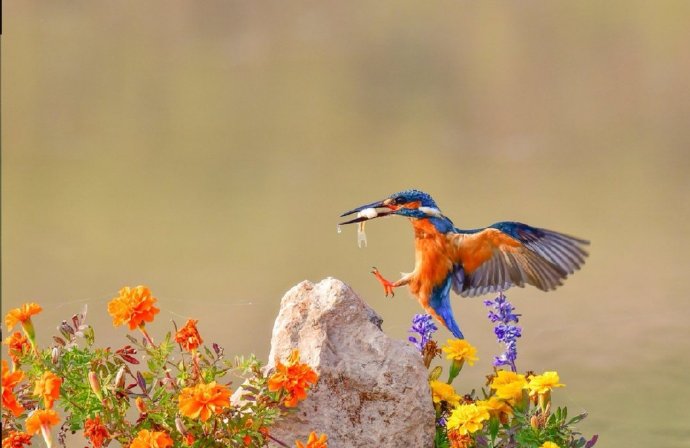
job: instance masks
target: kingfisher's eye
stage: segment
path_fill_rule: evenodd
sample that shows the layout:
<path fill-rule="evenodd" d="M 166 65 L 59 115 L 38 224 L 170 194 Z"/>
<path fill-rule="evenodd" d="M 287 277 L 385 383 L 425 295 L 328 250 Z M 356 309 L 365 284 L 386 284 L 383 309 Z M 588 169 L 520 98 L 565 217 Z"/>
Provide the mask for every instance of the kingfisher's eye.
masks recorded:
<path fill-rule="evenodd" d="M 395 199 L 395 203 L 398 205 L 406 203 L 406 201 L 404 197 L 398 197 Z"/>

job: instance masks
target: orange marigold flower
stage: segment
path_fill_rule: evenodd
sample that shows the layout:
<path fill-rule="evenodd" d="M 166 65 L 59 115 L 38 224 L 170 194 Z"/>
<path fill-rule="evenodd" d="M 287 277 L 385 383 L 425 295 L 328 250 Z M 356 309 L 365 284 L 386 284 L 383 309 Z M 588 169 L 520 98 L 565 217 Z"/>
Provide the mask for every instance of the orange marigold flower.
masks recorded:
<path fill-rule="evenodd" d="M 46 371 L 36 382 L 35 388 L 33 394 L 38 397 L 42 397 L 46 408 L 51 409 L 55 400 L 59 399 L 60 387 L 62 383 L 62 379 L 50 371 Z"/>
<path fill-rule="evenodd" d="M 150 431 L 145 429 L 140 431 L 136 437 L 129 446 L 129 448 L 168 448 L 173 446 L 173 440 L 166 432 Z"/>
<path fill-rule="evenodd" d="M 309 436 L 305 445 L 300 440 L 296 440 L 296 448 L 327 448 L 327 434 L 322 434 L 317 438 L 316 432 L 312 431 Z"/>
<path fill-rule="evenodd" d="M 42 307 L 35 303 L 26 303 L 19 308 L 11 309 L 7 314 L 5 318 L 5 323 L 9 331 L 17 324 L 26 322 L 30 320 L 31 316 L 36 314 L 42 311 Z"/>
<path fill-rule="evenodd" d="M 29 434 L 34 434 L 40 430 L 48 448 L 52 447 L 52 439 L 50 429 L 52 426 L 59 423 L 59 418 L 57 412 L 51 409 L 47 410 L 37 409 L 26 420 L 26 429 Z"/>
<path fill-rule="evenodd" d="M 201 383 L 196 386 L 183 388 L 179 396 L 179 409 L 182 414 L 188 417 L 195 419 L 199 418 L 203 421 L 208 420 L 212 413 L 221 413 L 223 409 L 229 406 L 230 402 L 230 389 L 223 385 L 218 385 L 215 381 L 208 384 Z"/>
<path fill-rule="evenodd" d="M 96 416 L 95 418 L 90 418 L 85 421 L 84 426 L 84 436 L 90 440 L 94 448 L 102 448 L 104 440 L 109 439 L 110 435 L 107 429 L 100 419 L 100 416 Z"/>
<path fill-rule="evenodd" d="M 8 346 L 8 352 L 13 362 L 17 364 L 22 356 L 29 351 L 29 347 L 30 347 L 28 339 L 20 332 L 14 332 L 10 337 L 5 339 L 2 343 Z"/>
<path fill-rule="evenodd" d="M 16 416 L 21 415 L 25 408 L 18 401 L 12 390 L 24 379 L 24 374 L 21 370 L 13 371 L 15 372 L 10 371 L 8 364 L 6 360 L 2 360 L 2 407 L 11 411 Z"/>
<path fill-rule="evenodd" d="M 117 327 L 118 325 L 128 324 L 131 331 L 141 326 L 146 322 L 152 322 L 155 316 L 160 310 L 153 305 L 158 300 L 151 295 L 151 291 L 146 286 L 138 286 L 134 288 L 124 287 L 119 292 L 119 296 L 111 300 L 108 304 L 108 311 L 113 319 L 113 325 Z"/>
<path fill-rule="evenodd" d="M 190 352 L 197 349 L 198 347 L 203 341 L 196 327 L 199 320 L 189 319 L 184 326 L 177 331 L 175 335 L 175 340 L 181 345 L 183 349 Z"/>
<path fill-rule="evenodd" d="M 306 398 L 306 389 L 315 384 L 318 380 L 318 375 L 309 365 L 299 363 L 299 352 L 296 348 L 292 352 L 286 364 L 276 361 L 275 373 L 268 379 L 268 387 L 270 391 L 284 390 L 287 394 L 284 403 L 286 407 L 295 407 L 298 402 Z"/>
<path fill-rule="evenodd" d="M 2 448 L 24 448 L 25 445 L 31 445 L 31 435 L 23 432 L 13 431 L 6 436 L 2 440 Z"/>

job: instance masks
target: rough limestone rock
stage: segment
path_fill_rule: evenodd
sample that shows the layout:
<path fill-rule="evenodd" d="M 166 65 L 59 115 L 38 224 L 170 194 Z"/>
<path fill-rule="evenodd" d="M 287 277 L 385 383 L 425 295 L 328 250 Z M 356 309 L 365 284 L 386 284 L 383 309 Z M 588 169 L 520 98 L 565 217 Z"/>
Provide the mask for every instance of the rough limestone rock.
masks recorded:
<path fill-rule="evenodd" d="M 311 431 L 328 434 L 328 448 L 367 447 L 433 447 L 434 411 L 427 380 L 428 373 L 417 350 L 409 342 L 389 338 L 380 328 L 382 319 L 344 283 L 336 279 L 328 278 L 316 284 L 305 281 L 292 288 L 282 299 L 280 311 L 274 325 L 268 368 L 273 367 L 276 357 L 285 360 L 294 348 L 300 349 L 301 361 L 312 366 L 320 376 L 319 381 L 306 400 L 300 403 L 295 413 L 289 415 L 270 431 L 272 435 L 292 446 L 297 438 L 305 441 Z"/>

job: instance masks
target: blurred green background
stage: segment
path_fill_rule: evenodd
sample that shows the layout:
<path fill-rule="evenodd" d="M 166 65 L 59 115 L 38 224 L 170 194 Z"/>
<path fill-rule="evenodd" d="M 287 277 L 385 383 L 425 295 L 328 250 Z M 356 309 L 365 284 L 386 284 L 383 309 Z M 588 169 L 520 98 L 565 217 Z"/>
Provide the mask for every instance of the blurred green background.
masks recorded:
<path fill-rule="evenodd" d="M 413 267 L 412 231 L 404 219 L 379 220 L 367 225 L 369 248 L 357 249 L 354 227 L 335 233 L 340 212 L 408 187 L 429 191 L 457 226 L 471 229 L 501 220 L 517 220 L 591 239 L 591 256 L 584 268 L 558 290 L 547 295 L 530 288 L 508 292 L 525 318 L 518 368 L 558 370 L 567 387 L 556 395 L 557 402 L 591 415 L 580 427 L 587 434 L 600 433 L 600 447 L 689 447 L 690 302 L 682 289 L 688 274 L 690 200 L 690 1 L 351 2 L 97 1 L 5 2 L 2 46 L 2 303 L 4 311 L 32 299 L 46 308 L 35 320 L 42 343 L 48 344 L 54 327 L 86 304 L 101 344 L 124 345 L 124 328 L 112 329 L 105 305 L 123 285 L 147 284 L 163 309 L 150 331 L 160 337 L 174 319 L 198 318 L 205 341 L 221 343 L 231 353 L 254 353 L 266 359 L 273 322 L 283 293 L 299 281 L 334 276 L 350 284 L 384 319 L 384 330 L 403 339 L 412 316 L 421 310 L 406 290 L 387 300 L 368 270 L 375 264 L 390 278 Z M 457 388 L 469 390 L 481 383 L 497 350 L 481 299 L 455 299 L 455 309 L 467 338 L 479 347 L 480 363 L 464 371 Z"/>

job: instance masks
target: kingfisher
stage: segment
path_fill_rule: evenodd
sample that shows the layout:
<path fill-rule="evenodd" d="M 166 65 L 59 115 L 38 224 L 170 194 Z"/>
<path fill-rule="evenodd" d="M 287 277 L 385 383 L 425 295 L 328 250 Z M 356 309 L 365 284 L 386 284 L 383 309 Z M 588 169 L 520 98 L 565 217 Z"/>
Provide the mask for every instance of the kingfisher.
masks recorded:
<path fill-rule="evenodd" d="M 384 278 L 375 267 L 372 272 L 383 286 L 385 295 L 394 295 L 394 288 L 406 285 L 425 310 L 448 329 L 456 338 L 463 339 L 463 335 L 454 317 L 450 302 L 451 289 L 462 297 L 471 297 L 506 290 L 513 286 L 523 287 L 530 284 L 543 291 L 552 290 L 561 285 L 564 280 L 582 266 L 588 254 L 584 248 L 589 241 L 558 232 L 511 221 L 498 222 L 487 227 L 467 230 L 458 229 L 449 218 L 444 215 L 430 195 L 419 190 L 411 189 L 395 193 L 382 200 L 363 205 L 343 213 L 341 218 L 357 213 L 357 217 L 339 225 L 358 223 L 381 217 L 396 215 L 408 218 L 413 226 L 415 242 L 415 265 L 413 271 L 392 282 Z"/>

